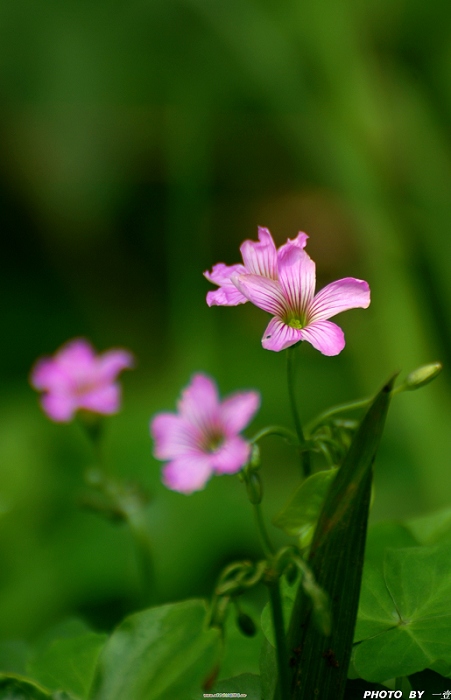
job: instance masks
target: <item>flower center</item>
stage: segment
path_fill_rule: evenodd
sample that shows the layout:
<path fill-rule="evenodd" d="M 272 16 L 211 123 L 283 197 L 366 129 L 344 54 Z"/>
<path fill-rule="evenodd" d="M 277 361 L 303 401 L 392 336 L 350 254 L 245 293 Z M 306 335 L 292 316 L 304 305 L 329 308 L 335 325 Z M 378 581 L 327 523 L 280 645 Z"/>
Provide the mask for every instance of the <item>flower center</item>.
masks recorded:
<path fill-rule="evenodd" d="M 307 321 L 304 314 L 297 314 L 291 311 L 286 315 L 284 320 L 287 325 L 292 328 L 300 330 L 307 325 Z"/>
<path fill-rule="evenodd" d="M 218 450 L 222 445 L 224 441 L 224 435 L 219 431 L 214 431 L 209 434 L 206 438 L 204 448 L 206 451 L 212 453 Z"/>

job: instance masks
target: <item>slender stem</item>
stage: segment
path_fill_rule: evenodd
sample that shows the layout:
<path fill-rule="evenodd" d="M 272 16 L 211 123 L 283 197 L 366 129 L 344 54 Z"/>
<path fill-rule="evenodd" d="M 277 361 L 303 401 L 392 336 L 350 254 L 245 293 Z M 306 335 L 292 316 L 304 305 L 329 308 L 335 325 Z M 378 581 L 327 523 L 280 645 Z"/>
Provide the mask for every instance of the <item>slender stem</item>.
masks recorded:
<path fill-rule="evenodd" d="M 273 583 L 269 584 L 269 592 L 270 602 L 276 647 L 276 653 L 279 677 L 281 696 L 281 700 L 288 700 L 290 689 L 290 683 L 288 661 L 288 651 L 284 624 L 282 602 L 278 578 Z"/>
<path fill-rule="evenodd" d="M 271 541 L 266 528 L 261 508 L 260 503 L 253 503 L 254 509 L 254 513 L 261 546 L 270 566 L 274 571 L 270 579 L 267 583 L 269 591 L 269 600 L 275 637 L 277 665 L 281 692 L 281 700 L 289 700 L 289 679 L 288 656 L 286 638 L 283 616 L 282 602 L 279 585 L 280 580 L 275 568 L 275 549 Z"/>
<path fill-rule="evenodd" d="M 374 396 L 372 396 L 351 402 L 340 404 L 325 411 L 308 423 L 305 430 L 307 435 L 310 435 L 316 427 L 328 419 L 338 414 L 365 408 L 374 400 Z M 406 390 L 406 384 L 402 384 L 392 389 L 391 394 L 394 396 Z"/>
<path fill-rule="evenodd" d="M 269 426 L 259 431 L 259 432 L 249 441 L 254 444 L 264 437 L 272 435 L 277 435 L 286 438 L 291 442 L 298 445 L 298 440 L 296 434 L 291 430 L 283 426 Z"/>
<path fill-rule="evenodd" d="M 152 548 L 152 544 L 147 525 L 145 521 L 143 512 L 135 512 L 127 515 L 127 521 L 134 540 L 142 578 L 143 601 L 147 604 L 154 598 L 155 578 Z"/>
<path fill-rule="evenodd" d="M 297 436 L 302 449 L 305 445 L 305 438 L 296 403 L 295 388 L 295 377 L 294 366 L 296 346 L 292 346 L 287 349 L 287 378 L 289 399 Z M 308 451 L 301 451 L 301 462 L 304 475 L 307 478 L 311 473 L 310 456 Z"/>
<path fill-rule="evenodd" d="M 363 408 L 370 404 L 374 397 L 370 397 L 355 401 L 338 405 L 327 410 L 322 413 L 306 425 L 306 432 L 309 436 L 313 430 L 319 425 L 328 419 L 338 414 Z"/>
<path fill-rule="evenodd" d="M 265 555 L 268 559 L 272 559 L 275 550 L 273 545 L 270 539 L 265 525 L 261 508 L 260 504 L 253 504 L 256 523 L 259 536 L 263 551 Z"/>

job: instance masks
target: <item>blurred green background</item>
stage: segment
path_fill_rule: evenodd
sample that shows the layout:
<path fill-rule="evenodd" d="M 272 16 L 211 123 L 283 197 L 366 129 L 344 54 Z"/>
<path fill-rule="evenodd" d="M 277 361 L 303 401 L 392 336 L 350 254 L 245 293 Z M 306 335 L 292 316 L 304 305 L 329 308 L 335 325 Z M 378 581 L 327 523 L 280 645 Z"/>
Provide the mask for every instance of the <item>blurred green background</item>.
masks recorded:
<path fill-rule="evenodd" d="M 305 343 L 299 361 L 299 405 L 304 420 L 332 404 L 373 393 L 394 370 L 407 371 L 438 358 L 446 367 L 438 382 L 394 401 L 377 466 L 373 519 L 408 517 L 451 503 L 449 366 L 451 357 L 451 4 L 442 0 L 323 0 L 228 0 L 108 0 L 4 0 L 0 4 L 0 214 L 2 238 L 0 257 L 0 638 L 30 638 L 69 613 L 79 614 L 100 629 L 107 629 L 139 604 L 139 576 L 130 533 L 76 507 L 84 470 L 93 462 L 89 446 L 77 424 L 53 425 L 40 410 L 27 378 L 36 357 L 52 353 L 68 339 L 84 335 L 101 351 L 119 345 L 135 352 L 138 368 L 123 376 L 124 410 L 108 422 L 106 449 L 112 471 L 143 482 L 151 495 L 149 514 L 158 583 L 154 603 L 209 593 L 220 567 L 235 557 L 260 556 L 244 488 L 235 477 L 214 478 L 203 492 L 188 497 L 167 491 L 160 482 L 160 465 L 152 456 L 147 424 L 156 410 L 174 410 L 177 396 L 194 371 L 203 370 L 217 378 L 222 394 L 242 388 L 260 388 L 263 406 L 250 429 L 289 419 L 286 395 L 284 355 L 264 351 L 259 342 L 267 321 L 264 313 L 249 304 L 233 308 L 207 308 L 204 297 L 210 286 L 201 274 L 217 262 L 238 263 L 240 242 L 257 236 L 257 225 L 269 227 L 278 245 L 302 229 L 311 235 L 308 250 L 317 263 L 319 287 L 344 275 L 368 279 L 372 290 L 372 307 L 338 317 L 348 341 L 340 357 L 325 358 Z M 297 460 L 287 446 L 269 437 L 262 448 L 267 515 L 275 514 L 297 482 Z"/>

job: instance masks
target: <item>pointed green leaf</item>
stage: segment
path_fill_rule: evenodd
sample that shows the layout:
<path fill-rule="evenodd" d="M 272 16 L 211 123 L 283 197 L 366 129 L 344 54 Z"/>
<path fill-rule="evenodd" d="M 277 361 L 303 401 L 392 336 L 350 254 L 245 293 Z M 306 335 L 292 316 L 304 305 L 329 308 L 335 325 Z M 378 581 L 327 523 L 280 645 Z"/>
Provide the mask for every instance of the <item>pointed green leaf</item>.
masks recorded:
<path fill-rule="evenodd" d="M 201 686 L 213 670 L 218 659 L 220 647 L 219 630 L 205 628 L 206 608 L 204 602 L 199 600 L 192 600 L 148 609 L 130 616 L 123 621 L 113 633 L 100 655 L 93 686 L 90 696 L 91 700 L 169 700 L 190 698 L 195 691 L 201 693 Z"/>
<path fill-rule="evenodd" d="M 432 547 L 411 547 L 407 549 L 387 549 L 383 569 L 373 566 L 370 578 L 365 579 L 361 603 L 361 616 L 365 623 L 359 623 L 356 639 L 362 639 L 355 649 L 353 660 L 357 672 L 367 681 L 380 682 L 392 677 L 409 675 L 433 667 L 443 675 L 451 676 L 451 607 L 451 570 L 449 564 L 451 557 L 451 543 Z M 368 582 L 372 592 L 367 591 Z"/>
<path fill-rule="evenodd" d="M 28 674 L 37 680 L 50 690 L 55 691 L 64 690 L 83 700 L 87 698 L 94 675 L 95 668 L 99 654 L 107 639 L 107 635 L 90 632 L 80 636 L 55 640 L 48 646 L 37 653 L 28 665 Z"/>
<path fill-rule="evenodd" d="M 310 700 L 315 697 L 341 700 L 344 696 L 360 589 L 369 505 L 371 496 L 372 466 L 380 441 L 390 400 L 394 377 L 378 394 L 365 415 L 354 437 L 348 452 L 327 494 L 314 535 L 309 558 L 309 563 L 318 584 L 330 597 L 332 608 L 332 632 L 330 637 L 325 637 L 317 628 L 314 622 L 309 601 L 301 587 L 297 594 L 288 636 L 289 650 L 298 652 L 293 670 L 292 700 Z"/>
<path fill-rule="evenodd" d="M 329 470 L 316 473 L 310 476 L 299 486 L 290 500 L 278 514 L 273 518 L 273 524 L 286 532 L 289 536 L 297 536 L 299 540 L 299 545 L 302 549 L 310 544 L 318 518 L 328 490 L 338 470 L 334 468 Z"/>

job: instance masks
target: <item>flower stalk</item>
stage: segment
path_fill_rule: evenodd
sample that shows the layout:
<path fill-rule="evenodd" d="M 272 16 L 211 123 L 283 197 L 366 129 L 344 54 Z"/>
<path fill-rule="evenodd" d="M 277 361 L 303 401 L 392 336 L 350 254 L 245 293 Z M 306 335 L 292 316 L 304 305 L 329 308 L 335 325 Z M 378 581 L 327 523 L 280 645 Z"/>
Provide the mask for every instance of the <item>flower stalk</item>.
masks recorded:
<path fill-rule="evenodd" d="M 296 432 L 301 450 L 301 464 L 304 478 L 308 477 L 311 473 L 310 456 L 308 450 L 305 449 L 306 443 L 302 426 L 300 419 L 296 401 L 295 390 L 295 358 L 296 346 L 292 346 L 287 349 L 287 380 L 290 405 Z"/>

